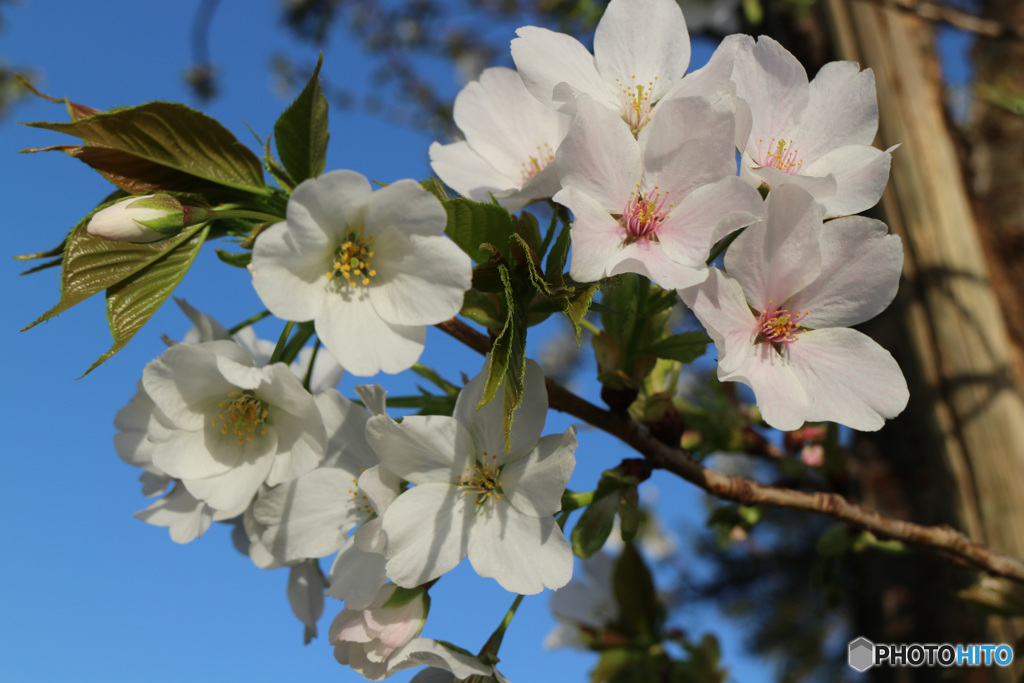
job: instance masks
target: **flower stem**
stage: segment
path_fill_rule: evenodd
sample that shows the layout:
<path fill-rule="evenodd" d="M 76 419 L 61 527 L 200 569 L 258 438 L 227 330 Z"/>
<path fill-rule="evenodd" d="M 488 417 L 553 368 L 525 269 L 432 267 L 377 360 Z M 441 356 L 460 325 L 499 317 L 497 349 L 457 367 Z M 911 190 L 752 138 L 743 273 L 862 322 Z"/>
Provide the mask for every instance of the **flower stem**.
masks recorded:
<path fill-rule="evenodd" d="M 524 596 L 520 594 L 514 600 L 498 628 L 492 634 L 477 656 L 487 663 L 492 665 L 497 663 L 498 659 L 497 655 L 499 650 L 506 630 L 510 624 Z"/>
<path fill-rule="evenodd" d="M 593 335 L 597 335 L 601 333 L 601 330 L 592 322 L 585 318 L 581 318 L 579 323 L 581 327 L 585 329 Z"/>
<path fill-rule="evenodd" d="M 250 326 L 259 321 L 269 316 L 270 314 L 269 310 L 264 310 L 264 311 L 249 318 L 241 322 L 227 330 L 229 335 L 233 335 L 245 328 Z"/>
<path fill-rule="evenodd" d="M 281 334 L 269 361 L 267 365 L 279 362 L 285 348 L 287 340 L 295 323 L 292 321 L 288 321 L 285 326 Z"/>
<path fill-rule="evenodd" d="M 216 210 L 210 211 L 210 220 L 230 218 L 254 219 L 264 222 L 280 222 L 285 220 L 283 217 L 261 212 L 245 210 L 226 209 L 228 210 Z"/>
<path fill-rule="evenodd" d="M 310 386 L 314 368 L 318 352 L 321 346 L 321 342 L 318 338 L 314 345 L 309 364 L 303 379 L 303 387 L 308 391 L 310 391 Z"/>
<path fill-rule="evenodd" d="M 719 241 L 713 248 L 706 262 L 706 264 L 710 266 L 717 258 L 723 254 L 732 243 L 745 229 L 744 228 L 731 233 Z"/>
<path fill-rule="evenodd" d="M 299 324 L 298 329 L 292 339 L 288 342 L 280 356 L 279 361 L 286 364 L 291 364 L 299 354 L 306 343 L 315 332 L 314 321 L 308 321 Z"/>

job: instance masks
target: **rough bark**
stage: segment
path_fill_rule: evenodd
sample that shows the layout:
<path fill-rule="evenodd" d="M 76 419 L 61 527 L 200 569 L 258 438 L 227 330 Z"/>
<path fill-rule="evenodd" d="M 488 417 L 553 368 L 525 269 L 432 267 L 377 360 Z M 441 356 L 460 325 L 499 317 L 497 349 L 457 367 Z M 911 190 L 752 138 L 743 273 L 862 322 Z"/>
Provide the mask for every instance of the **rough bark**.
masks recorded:
<path fill-rule="evenodd" d="M 893 478 L 909 513 L 925 523 L 951 521 L 974 539 L 1013 557 L 1024 557 L 1024 464 L 1024 401 L 1012 369 L 1014 355 L 1004 315 L 994 291 L 979 228 L 946 115 L 931 25 L 920 17 L 869 3 L 826 0 L 836 56 L 857 61 L 875 71 L 880 109 L 880 147 L 902 143 L 895 154 L 890 185 L 880 207 L 891 230 L 902 237 L 906 254 L 904 277 L 896 312 L 903 322 L 900 357 L 911 384 L 912 403 L 906 416 L 875 442 L 863 441 L 861 451 L 877 454 L 867 461 Z M 955 588 L 963 577 L 937 574 L 901 583 L 914 594 Z M 905 614 L 916 612 L 913 627 L 905 630 L 908 642 L 934 630 L 935 617 L 919 611 L 924 606 L 910 596 Z M 1015 643 L 1020 624 L 993 618 L 986 641 Z M 922 489 L 911 473 L 932 468 L 935 474 L 932 490 Z M 890 680 L 927 680 L 928 671 L 908 672 Z M 885 627 L 886 611 L 876 603 L 876 627 Z M 935 490 L 949 496 L 946 521 Z M 964 628 L 955 637 L 970 637 L 970 624 L 958 621 Z M 947 592 L 942 598 L 952 611 L 958 609 Z M 917 468 L 908 465 L 908 459 L 919 458 Z"/>

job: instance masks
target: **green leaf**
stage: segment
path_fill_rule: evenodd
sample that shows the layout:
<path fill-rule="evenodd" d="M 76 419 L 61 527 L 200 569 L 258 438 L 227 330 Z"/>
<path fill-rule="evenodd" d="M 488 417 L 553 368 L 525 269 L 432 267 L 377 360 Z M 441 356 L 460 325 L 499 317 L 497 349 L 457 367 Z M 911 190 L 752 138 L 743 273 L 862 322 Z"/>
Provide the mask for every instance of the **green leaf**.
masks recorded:
<path fill-rule="evenodd" d="M 705 354 L 707 345 L 713 340 L 703 331 L 688 331 L 661 339 L 648 346 L 639 353 L 643 355 L 649 355 L 664 359 L 678 361 L 684 363 L 690 363 Z"/>
<path fill-rule="evenodd" d="M 103 145 L 170 169 L 236 189 L 263 194 L 267 192 L 259 159 L 217 121 L 182 104 L 166 102 L 153 102 L 134 107 L 103 112 L 69 123 L 34 122 L 25 125 L 64 133 L 78 137 L 92 144 Z"/>
<path fill-rule="evenodd" d="M 549 255 L 545 265 L 545 274 L 541 274 L 535 262 L 529 258 L 525 259 L 528 269 L 531 281 L 541 294 L 547 298 L 557 302 L 559 308 L 573 324 L 577 346 L 581 342 L 581 322 L 589 310 L 594 295 L 600 286 L 596 283 L 580 286 L 570 286 L 565 283 L 562 272 L 567 252 L 559 253 L 563 248 L 567 248 L 568 239 L 563 246 L 563 236 L 568 234 L 568 230 L 563 230 Z M 518 243 L 525 252 L 528 246 L 525 240 L 518 235 L 513 235 L 512 240 L 513 244 Z M 535 306 L 536 312 L 544 312 L 543 307 Z"/>
<path fill-rule="evenodd" d="M 87 369 L 83 377 L 121 350 L 173 292 L 188 270 L 203 244 L 209 229 L 207 224 L 184 233 L 187 241 L 181 241 L 173 248 L 155 260 L 107 290 L 107 317 L 114 343 L 112 347 Z"/>
<path fill-rule="evenodd" d="M 468 254 L 475 263 L 484 264 L 491 260 L 492 251 L 481 246 L 485 244 L 491 244 L 510 263 L 509 243 L 514 230 L 512 217 L 507 210 L 497 204 L 486 204 L 462 198 L 455 198 L 443 202 L 448 214 L 446 234 Z"/>
<path fill-rule="evenodd" d="M 421 186 L 436 197 L 440 202 L 445 202 L 451 199 L 442 181 L 436 177 L 432 177 L 420 182 Z"/>
<path fill-rule="evenodd" d="M 217 248 L 215 252 L 218 258 L 223 262 L 234 267 L 247 268 L 251 261 L 252 257 L 252 252 L 231 253 Z"/>
<path fill-rule="evenodd" d="M 477 407 L 481 408 L 496 396 L 500 385 L 502 389 L 503 415 L 503 425 L 506 444 L 506 451 L 510 449 L 510 433 L 514 415 L 522 400 L 525 377 L 526 321 L 524 306 L 513 288 L 509 270 L 503 265 L 498 268 L 504 288 L 506 318 L 504 326 L 493 344 L 488 367 L 488 374 L 483 396 Z"/>
<path fill-rule="evenodd" d="M 621 624 L 626 631 L 642 641 L 655 641 L 661 629 L 665 612 L 657 596 L 652 576 L 645 562 L 634 544 L 627 542 L 613 572 L 613 588 L 620 615 Z"/>
<path fill-rule="evenodd" d="M 534 255 L 541 255 L 542 240 L 537 219 L 533 214 L 524 211 L 517 216 L 512 217 L 514 225 L 514 234 L 520 238 L 525 245 L 527 245 Z"/>
<path fill-rule="evenodd" d="M 21 261 L 35 260 L 45 258 L 62 257 L 68 239 L 65 239 L 57 246 L 51 249 L 45 251 L 13 256 L 14 259 Z"/>
<path fill-rule="evenodd" d="M 322 54 L 309 81 L 297 98 L 279 118 L 274 127 L 278 155 L 289 176 L 297 184 L 309 178 L 317 177 L 324 173 L 329 135 L 328 126 L 328 103 L 322 91 L 319 77 L 322 61 Z"/>
<path fill-rule="evenodd" d="M 573 528 L 570 537 L 573 553 L 577 556 L 584 559 L 589 558 L 601 550 L 612 530 L 615 516 L 619 506 L 618 495 L 605 495 L 588 505 Z"/>
<path fill-rule="evenodd" d="M 22 330 L 27 330 L 80 303 L 94 294 L 113 286 L 149 265 L 185 241 L 195 230 L 189 230 L 171 239 L 145 244 L 109 241 L 90 235 L 87 231 L 88 218 L 77 225 L 69 238 L 64 254 L 62 271 L 61 298 L 59 303 Z"/>
<path fill-rule="evenodd" d="M 500 314 L 494 302 L 489 295 L 474 288 L 467 291 L 459 314 L 489 329 L 499 330 L 505 325 L 499 318 Z"/>
<path fill-rule="evenodd" d="M 61 257 L 37 265 L 19 273 L 19 275 L 27 275 L 31 274 L 54 267 L 58 267 L 63 263 L 63 258 Z"/>
<path fill-rule="evenodd" d="M 635 539 L 640 525 L 640 518 L 638 489 L 637 485 L 625 485 L 619 490 L 618 503 L 618 512 L 620 520 L 620 532 L 622 540 L 627 543 Z"/>

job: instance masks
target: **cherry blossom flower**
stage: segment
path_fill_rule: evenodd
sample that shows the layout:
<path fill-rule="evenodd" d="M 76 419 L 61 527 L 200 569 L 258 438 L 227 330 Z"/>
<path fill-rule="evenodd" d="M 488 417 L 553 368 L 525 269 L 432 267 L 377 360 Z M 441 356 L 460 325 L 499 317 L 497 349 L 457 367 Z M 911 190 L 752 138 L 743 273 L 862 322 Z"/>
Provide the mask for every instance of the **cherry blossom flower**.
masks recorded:
<path fill-rule="evenodd" d="M 153 465 L 165 473 L 182 481 L 191 495 L 232 517 L 244 511 L 261 484 L 278 485 L 313 469 L 324 456 L 326 441 L 324 427 L 312 397 L 284 364 L 254 368 L 251 356 L 239 345 L 230 341 L 214 341 L 197 344 L 177 344 L 149 364 L 143 374 L 143 387 L 157 408 L 149 427 Z"/>
<path fill-rule="evenodd" d="M 874 206 L 880 198 L 888 179 L 892 148 L 884 152 L 871 146 L 878 127 L 878 113 L 873 72 L 869 69 L 861 70 L 856 62 L 840 61 L 825 64 L 809 84 L 804 67 L 793 55 L 771 38 L 762 36 L 756 41 L 745 35 L 736 51 L 732 78 L 736 85 L 736 95 L 747 105 L 738 107 L 739 146 L 742 152 L 741 175 L 755 186 L 764 184 L 773 189 L 783 184 L 797 184 L 812 194 L 825 208 L 825 218 L 854 214 Z"/>
<path fill-rule="evenodd" d="M 570 36 L 533 26 L 519 28 L 511 46 L 513 58 L 526 86 L 541 102 L 572 113 L 575 94 L 586 93 L 603 106 L 615 111 L 637 132 L 645 125 L 658 101 L 683 78 L 690 61 L 690 42 L 682 12 L 673 0 L 611 0 L 595 30 L 593 55 L 578 41 Z"/>
<path fill-rule="evenodd" d="M 613 590 L 613 574 L 617 558 L 604 552 L 600 552 L 582 562 L 583 574 L 555 592 L 550 600 L 550 608 L 558 620 L 558 624 L 543 641 L 546 648 L 551 649 L 562 647 L 584 648 L 585 644 L 580 636 L 581 628 L 596 632 L 616 622 L 620 616 Z"/>
<path fill-rule="evenodd" d="M 751 223 L 763 215 L 763 203 L 758 193 L 735 176 L 734 117 L 698 98 L 677 99 L 663 105 L 663 113 L 635 139 L 615 116 L 583 94 L 572 128 L 556 155 L 556 168 L 564 188 L 553 198 L 573 211 L 570 275 L 579 282 L 590 282 L 628 271 L 643 274 L 663 288 L 686 287 L 703 281 L 707 276 L 706 260 L 713 244 L 729 233 Z"/>
<path fill-rule="evenodd" d="M 527 361 L 524 395 L 512 427 L 509 452 L 505 450 L 501 401 L 495 399 L 476 411 L 483 394 L 487 374 L 480 373 L 460 393 L 453 416 L 408 416 L 400 424 L 383 415 L 367 420 L 367 439 L 380 458 L 382 465 L 414 486 L 401 493 L 383 514 L 382 528 L 386 537 L 387 577 L 400 586 L 415 587 L 446 573 L 468 555 L 474 570 L 481 576 L 495 578 L 504 589 L 528 595 L 566 584 L 572 574 L 572 552 L 553 516 L 561 507 L 560 499 L 575 463 L 576 433 L 572 427 L 563 434 L 541 437 L 548 405 L 543 375 L 537 363 Z"/>
<path fill-rule="evenodd" d="M 611 0 L 595 31 L 593 55 L 574 37 L 533 26 L 520 27 L 511 45 L 513 59 L 526 87 L 539 101 L 552 108 L 569 113 L 576 112 L 576 98 L 584 93 L 626 122 L 635 135 L 651 120 L 662 103 L 678 97 L 703 97 L 714 103 L 731 94 L 728 75 L 732 67 L 732 38 L 727 39 L 705 67 L 684 78 L 690 61 L 690 42 L 685 20 L 678 4 L 672 0 Z"/>
<path fill-rule="evenodd" d="M 179 480 L 167 474 L 154 465 L 152 459 L 153 444 L 149 439 L 151 421 L 156 421 L 158 410 L 140 382 L 135 395 L 116 415 L 114 425 L 119 431 L 114 438 L 116 452 L 126 463 L 144 469 L 140 479 L 145 497 L 161 496 L 169 487 L 171 492 L 134 515 L 147 523 L 168 528 L 172 540 L 178 543 L 188 543 L 204 534 L 213 521 L 223 521 L 232 516 L 233 510 L 216 510 L 203 501 L 196 499 Z M 252 354 L 256 366 L 266 365 L 275 344 L 258 338 L 249 326 L 232 335 L 215 319 L 198 311 L 182 299 L 175 299 L 178 305 L 194 324 L 184 337 L 182 343 L 199 343 L 207 341 L 232 339 Z M 342 369 L 325 349 L 316 355 L 310 386 L 314 393 L 341 381 Z M 304 378 L 313 356 L 312 348 L 306 347 L 291 368 L 296 377 Z M 165 339 L 169 345 L 174 343 Z"/>
<path fill-rule="evenodd" d="M 502 683 L 508 683 L 492 666 L 486 665 L 472 655 L 452 648 L 443 643 L 428 638 L 415 638 L 409 642 L 393 651 L 384 662 L 371 661 L 363 648 L 347 643 L 335 647 L 335 656 L 340 663 L 348 665 L 369 680 L 376 681 L 389 677 L 401 670 L 423 666 L 431 667 L 412 678 L 419 683 L 450 683 L 467 680 L 480 681 L 496 680 Z"/>
<path fill-rule="evenodd" d="M 509 211 L 517 211 L 534 199 L 550 198 L 559 188 L 558 180 L 551 165 L 558 147 L 568 130 L 573 117 L 545 107 L 529 93 L 514 70 L 498 67 L 484 70 L 479 80 L 467 84 L 456 98 L 453 112 L 455 122 L 466 139 L 445 145 L 434 142 L 429 150 L 433 171 L 449 186 L 464 196 L 478 201 L 489 202 L 492 196 Z"/>
<path fill-rule="evenodd" d="M 335 647 L 335 657 L 340 663 L 348 665 L 371 680 L 377 680 L 387 672 L 389 659 L 394 652 L 418 636 L 425 622 L 429 608 L 429 597 L 424 589 L 403 589 L 393 584 L 387 584 L 381 588 L 370 605 L 361 609 L 346 608 L 336 616 L 331 626 L 329 640 Z"/>
<path fill-rule="evenodd" d="M 469 257 L 443 235 L 448 217 L 440 202 L 413 180 L 402 180 L 372 193 L 366 177 L 352 171 L 335 171 L 299 184 L 288 202 L 286 222 L 276 224 L 260 234 L 252 254 L 253 286 L 268 309 L 280 318 L 299 321 L 314 320 L 318 337 L 347 371 L 363 376 L 382 371 L 394 373 L 408 368 L 418 359 L 424 347 L 425 326 L 442 322 L 460 311 L 464 293 L 471 287 L 471 263 Z"/>
<path fill-rule="evenodd" d="M 401 482 L 391 472 L 379 467 L 379 459 L 367 442 L 364 434 L 366 421 L 374 414 L 385 415 L 383 387 L 363 385 L 355 389 L 369 410 L 349 401 L 332 389 L 315 397 L 328 434 L 327 455 L 318 468 L 289 482 L 260 493 L 253 506 L 254 520 L 259 527 L 260 541 L 279 562 L 287 563 L 339 553 L 331 570 L 330 594 L 354 608 L 366 607 L 385 583 L 383 541 L 378 517 L 398 494 Z M 373 493 L 372 499 L 361 487 L 365 487 Z M 348 533 L 357 527 L 355 534 L 350 538 Z"/>
<path fill-rule="evenodd" d="M 715 341 L 719 358 L 718 379 L 743 382 L 752 388 L 763 417 L 770 426 L 786 431 L 797 429 L 806 421 L 833 421 L 860 430 L 876 430 L 904 409 L 909 396 L 905 379 L 891 355 L 867 336 L 847 327 L 870 319 L 885 309 L 896 295 L 903 257 L 901 242 L 879 221 L 858 216 L 836 219 L 822 226 L 822 209 L 807 192 L 796 186 L 786 185 L 769 194 L 766 220 L 751 226 L 731 245 L 724 258 L 728 276 L 715 269 L 703 285 L 679 292 Z"/>

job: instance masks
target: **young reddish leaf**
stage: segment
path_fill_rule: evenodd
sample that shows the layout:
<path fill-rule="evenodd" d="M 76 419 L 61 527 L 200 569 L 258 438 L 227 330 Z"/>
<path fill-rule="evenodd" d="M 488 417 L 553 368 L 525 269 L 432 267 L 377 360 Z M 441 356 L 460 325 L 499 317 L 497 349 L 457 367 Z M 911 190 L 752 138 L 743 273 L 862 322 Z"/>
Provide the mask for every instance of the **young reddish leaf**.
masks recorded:
<path fill-rule="evenodd" d="M 155 163 L 126 152 L 103 145 L 60 145 L 43 148 L 34 148 L 22 150 L 23 154 L 50 151 L 60 151 L 80 160 L 98 172 L 114 185 L 132 194 L 142 194 L 163 191 L 194 191 L 197 186 L 204 184 L 196 177 L 169 167 Z"/>
<path fill-rule="evenodd" d="M 156 164 L 229 187 L 262 194 L 267 192 L 259 159 L 217 121 L 182 104 L 165 102 L 153 102 L 134 107 L 102 112 L 86 118 L 68 123 L 33 122 L 24 125 L 61 132 L 78 137 L 90 144 L 106 146 Z"/>

